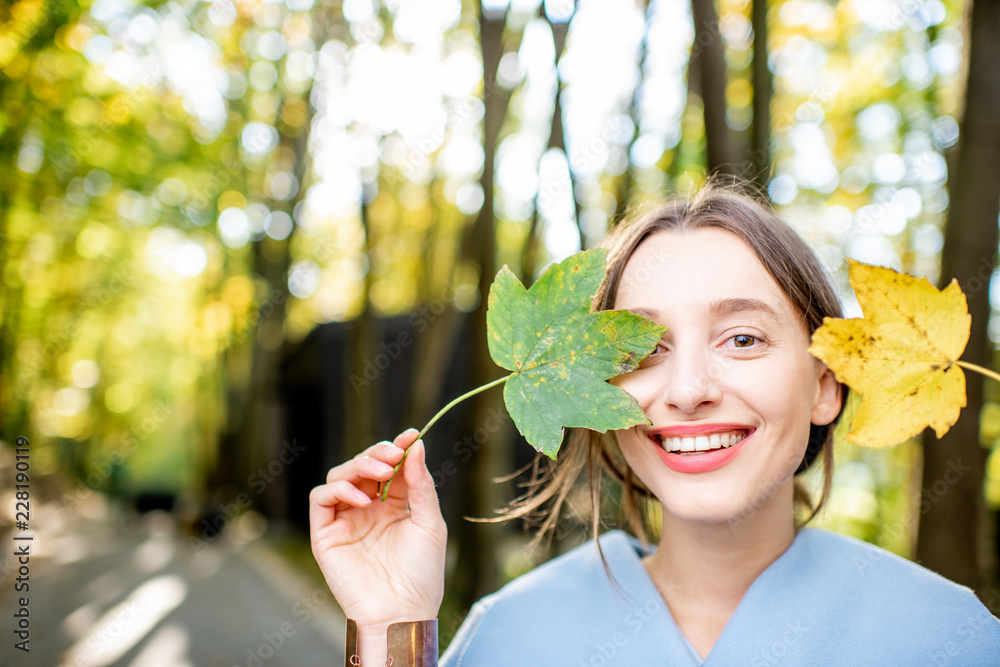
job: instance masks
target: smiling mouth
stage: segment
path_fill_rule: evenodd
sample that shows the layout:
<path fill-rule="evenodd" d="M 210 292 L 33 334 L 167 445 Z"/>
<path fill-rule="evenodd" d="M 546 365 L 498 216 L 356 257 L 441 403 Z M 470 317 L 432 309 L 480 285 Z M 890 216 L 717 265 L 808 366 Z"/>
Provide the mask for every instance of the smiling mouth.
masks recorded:
<path fill-rule="evenodd" d="M 664 437 L 658 434 L 651 434 L 651 438 L 658 443 L 661 448 L 670 453 L 688 456 L 693 456 L 732 447 L 747 437 L 751 431 L 744 429 L 737 429 L 730 431 L 706 435 L 678 437 Z"/>

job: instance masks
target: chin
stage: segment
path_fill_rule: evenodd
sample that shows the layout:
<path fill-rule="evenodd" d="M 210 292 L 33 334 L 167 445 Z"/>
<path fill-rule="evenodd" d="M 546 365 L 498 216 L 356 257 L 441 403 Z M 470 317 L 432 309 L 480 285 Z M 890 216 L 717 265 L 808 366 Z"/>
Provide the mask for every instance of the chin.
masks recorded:
<path fill-rule="evenodd" d="M 685 501 L 673 503 L 664 503 L 664 511 L 679 520 L 691 523 L 712 524 L 722 524 L 736 522 L 746 519 L 754 510 L 754 506 L 749 503 L 714 502 L 699 503 L 689 498 Z"/>

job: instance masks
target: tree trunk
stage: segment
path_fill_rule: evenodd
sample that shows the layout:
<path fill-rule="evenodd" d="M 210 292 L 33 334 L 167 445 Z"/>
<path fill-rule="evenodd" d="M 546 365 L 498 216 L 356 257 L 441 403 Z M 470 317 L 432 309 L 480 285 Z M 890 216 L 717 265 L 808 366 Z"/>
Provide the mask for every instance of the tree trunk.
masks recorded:
<path fill-rule="evenodd" d="M 642 85 L 641 77 L 648 55 L 647 41 L 648 37 L 648 28 L 650 24 L 649 5 L 648 0 L 644 5 L 644 25 L 646 26 L 640 48 L 639 59 L 640 79 L 636 84 L 626 112 L 632 122 L 633 131 L 627 146 L 627 154 L 631 151 L 632 146 L 639 135 L 639 98 Z M 626 167 L 625 172 L 617 182 L 615 191 L 616 203 L 615 209 L 609 228 L 623 220 L 628 213 L 629 197 L 634 184 L 634 174 L 630 159 Z M 674 158 L 671 164 L 671 168 L 678 163 L 677 155 L 679 148 L 679 144 L 674 149 Z"/>
<path fill-rule="evenodd" d="M 381 397 L 380 388 L 381 374 L 377 374 L 369 381 L 365 374 L 365 362 L 373 363 L 376 350 L 377 327 L 369 302 L 371 278 L 374 271 L 371 233 L 367 202 L 361 201 L 361 218 L 364 230 L 366 254 L 369 262 L 369 269 L 364 275 L 361 301 L 362 310 L 352 324 L 348 345 L 348 359 L 352 370 L 345 384 L 346 414 L 344 433 L 345 454 L 349 457 L 356 455 L 375 442 L 377 426 L 374 422 L 374 416 Z M 365 378 L 366 383 L 359 383 L 358 378 Z"/>
<path fill-rule="evenodd" d="M 484 212 L 480 211 L 470 228 L 466 229 L 456 263 L 467 262 L 478 263 L 481 249 L 476 246 L 483 226 L 493 227 L 491 194 L 493 177 L 492 165 L 500 130 L 509 106 L 511 91 L 496 86 L 495 75 L 499 60 L 503 53 L 501 38 L 505 20 L 505 16 L 498 18 L 489 17 L 490 24 L 499 27 L 481 32 L 481 40 L 488 39 L 490 46 L 482 44 L 484 67 L 484 84 L 483 101 L 485 109 L 484 126 L 484 172 L 479 181 L 484 193 L 484 209 L 490 207 L 488 222 L 483 219 Z M 444 360 L 448 359 L 454 349 L 453 343 L 468 315 L 448 305 L 441 315 L 429 318 L 427 330 L 416 339 L 416 376 L 422 380 L 412 386 L 409 414 L 413 425 L 419 427 L 440 408 L 441 393 L 448 367 Z M 521 35 L 509 35 L 511 42 L 507 47 L 515 52 Z M 449 301 L 455 286 L 450 279 L 446 297 Z M 428 303 L 439 297 L 428 292 L 426 298 Z M 432 252 L 432 244 L 428 242 L 428 251 Z M 482 300 L 486 300 L 486 293 L 482 293 Z M 487 61 L 487 48 L 491 61 Z"/>
<path fill-rule="evenodd" d="M 276 391 L 281 358 L 284 345 L 283 328 L 289 295 L 287 277 L 291 262 L 290 238 L 279 242 L 266 238 L 253 242 L 253 271 L 262 277 L 269 288 L 259 307 L 259 316 L 252 338 L 244 343 L 234 342 L 235 347 L 252 346 L 251 350 L 238 349 L 237 354 L 249 353 L 251 357 L 249 383 L 240 388 L 242 380 L 227 378 L 230 389 L 230 405 L 239 400 L 235 437 L 223 437 L 219 443 L 218 462 L 208 482 L 209 487 L 232 484 L 241 490 L 246 490 L 247 481 L 254 470 L 269 463 L 281 449 L 285 425 L 282 402 Z M 299 183 L 303 183 L 306 172 L 308 129 L 312 123 L 307 121 L 301 134 L 297 136 L 282 135 L 280 142 L 296 155 L 294 171 Z M 288 512 L 286 486 L 288 479 L 280 475 L 266 490 L 264 500 L 269 515 L 284 518 Z M 283 210 L 290 215 L 294 206 L 304 196 L 301 188 L 292 202 L 269 202 L 271 210 Z"/>
<path fill-rule="evenodd" d="M 471 316 L 472 386 L 479 386 L 499 377 L 499 370 L 490 358 L 487 346 L 486 327 L 487 296 L 495 271 L 495 223 L 493 210 L 494 194 L 494 162 L 501 126 L 507 111 L 510 93 L 496 85 L 496 73 L 503 50 L 502 37 L 506 18 L 504 14 L 489 14 L 480 6 L 480 37 L 484 67 L 484 93 L 483 146 L 485 159 L 481 183 L 484 195 L 484 202 L 466 240 L 465 248 L 471 251 L 480 269 L 478 284 L 480 302 Z M 449 527 L 458 549 L 460 564 L 452 580 L 453 591 L 461 606 L 467 608 L 482 596 L 495 590 L 498 579 L 498 565 L 496 561 L 495 537 L 498 526 L 464 521 Z M 468 509 L 468 516 L 483 517 L 491 515 L 501 502 L 499 490 L 493 479 L 505 473 L 503 462 L 510 444 L 496 432 L 469 462 L 470 475 L 461 488 L 461 506 Z M 471 399 L 470 421 L 463 432 L 471 435 L 486 422 L 490 409 L 501 409 L 500 391 L 492 390 L 478 394 Z"/>
<path fill-rule="evenodd" d="M 753 101 L 753 117 L 750 150 L 746 163 L 748 175 L 765 193 L 770 177 L 770 105 L 772 93 L 772 77 L 768 64 L 768 56 L 767 41 L 768 37 L 767 16 L 768 3 L 764 0 L 753 0 L 752 8 L 753 46 L 752 77 Z"/>
<path fill-rule="evenodd" d="M 570 178 L 571 195 L 574 205 L 574 217 L 577 227 L 581 250 L 587 247 L 586 237 L 581 224 L 580 215 L 581 207 L 577 198 L 576 182 L 572 174 L 572 162 L 566 149 L 565 132 L 562 120 L 562 109 L 561 102 L 563 87 L 561 78 L 557 83 L 547 148 L 561 150 L 566 157 Z M 541 248 L 541 240 L 538 233 L 540 228 L 540 216 L 538 202 L 539 193 L 533 208 L 529 231 L 525 243 L 522 257 L 521 276 L 525 285 L 529 286 L 533 281 Z M 550 19 L 549 24 L 553 33 L 555 57 L 555 64 L 557 68 L 563 52 L 568 31 L 568 22 L 553 23 Z"/>
<path fill-rule="evenodd" d="M 954 172 L 949 175 L 950 199 L 942 256 L 941 285 L 956 277 L 966 294 L 972 321 L 971 337 L 963 359 L 990 367 L 994 350 L 988 336 L 990 309 L 988 286 L 996 260 L 1000 206 L 1000 43 L 1000 0 L 975 0 L 971 11 L 969 59 L 965 109 Z M 984 403 L 984 380 L 979 374 L 966 374 L 968 403 L 956 425 L 940 440 L 928 432 L 924 439 L 923 493 L 917 547 L 918 562 L 952 580 L 975 590 L 985 602 L 989 580 L 995 567 L 995 552 L 985 563 L 983 557 L 989 522 L 982 491 L 987 451 L 979 444 L 979 416 Z"/>
<path fill-rule="evenodd" d="M 706 141 L 706 165 L 709 173 L 721 172 L 735 173 L 737 166 L 733 162 L 729 128 L 726 122 L 726 67 L 723 44 L 713 0 L 691 0 L 692 15 L 695 31 L 694 41 L 692 45 L 692 62 L 697 58 L 704 118 Z"/>
<path fill-rule="evenodd" d="M 569 175 L 570 193 L 573 204 L 573 214 L 579 237 L 580 249 L 587 249 L 587 239 L 581 224 L 580 214 L 582 208 L 579 201 L 576 186 L 576 180 L 573 175 L 572 166 L 572 161 L 566 149 L 565 132 L 562 120 L 562 97 L 564 88 L 561 77 L 557 77 L 557 86 L 554 103 L 553 115 L 548 143 L 548 148 L 555 148 L 561 150 L 566 158 Z M 570 23 L 566 22 L 550 23 L 554 39 L 555 63 L 557 68 L 563 53 Z"/>

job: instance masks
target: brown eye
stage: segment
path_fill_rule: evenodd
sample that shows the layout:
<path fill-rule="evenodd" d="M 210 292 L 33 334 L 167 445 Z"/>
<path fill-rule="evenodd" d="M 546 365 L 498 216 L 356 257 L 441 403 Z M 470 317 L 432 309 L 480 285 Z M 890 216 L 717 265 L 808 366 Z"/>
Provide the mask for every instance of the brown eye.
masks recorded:
<path fill-rule="evenodd" d="M 744 334 L 733 336 L 734 344 L 739 348 L 744 348 L 752 346 L 756 341 L 755 337 Z"/>

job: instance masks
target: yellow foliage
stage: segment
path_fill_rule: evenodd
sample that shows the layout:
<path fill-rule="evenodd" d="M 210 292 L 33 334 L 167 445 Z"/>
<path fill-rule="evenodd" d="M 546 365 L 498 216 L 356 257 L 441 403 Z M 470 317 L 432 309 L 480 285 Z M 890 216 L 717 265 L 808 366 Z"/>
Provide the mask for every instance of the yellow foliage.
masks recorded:
<path fill-rule="evenodd" d="M 241 192 L 234 190 L 230 190 L 220 194 L 217 205 L 220 212 L 230 207 L 243 208 L 246 206 L 246 200 Z"/>
<path fill-rule="evenodd" d="M 115 124 L 121 125 L 128 121 L 131 116 L 131 103 L 127 94 L 118 94 L 109 101 L 105 108 L 105 117 L 110 121 Z"/>
<path fill-rule="evenodd" d="M 991 452 L 987 460 L 985 485 L 984 486 L 984 495 L 988 507 L 994 511 L 1000 510 L 1000 448 L 994 448 Z"/>
<path fill-rule="evenodd" d="M 86 25 L 81 23 L 77 23 L 65 31 L 61 33 L 66 46 L 81 53 L 93 34 L 92 29 Z"/>
<path fill-rule="evenodd" d="M 223 291 L 223 300 L 228 303 L 232 311 L 237 314 L 242 314 L 249 308 L 254 295 L 254 287 L 252 281 L 246 276 L 239 275 L 229 278 Z"/>
<path fill-rule="evenodd" d="M 731 106 L 738 107 L 749 106 L 752 101 L 752 87 L 747 79 L 737 78 L 730 81 L 726 87 L 726 97 L 727 103 Z"/>
<path fill-rule="evenodd" d="M 850 279 L 865 317 L 856 319 L 825 318 L 824 323 L 813 335 L 810 351 L 832 369 L 839 380 L 861 394 L 862 401 L 846 439 L 871 447 L 892 446 L 917 435 L 927 426 L 933 427 L 938 437 L 944 435 L 956 421 L 966 402 L 964 373 L 957 363 L 968 341 L 971 323 L 965 296 L 955 280 L 941 292 L 924 278 L 920 279 L 885 268 L 850 260 Z"/>

